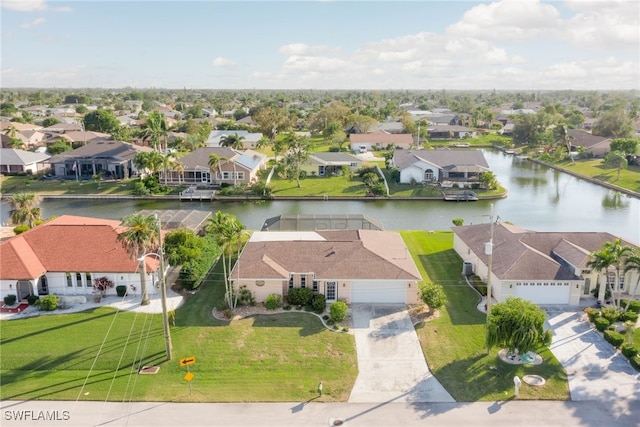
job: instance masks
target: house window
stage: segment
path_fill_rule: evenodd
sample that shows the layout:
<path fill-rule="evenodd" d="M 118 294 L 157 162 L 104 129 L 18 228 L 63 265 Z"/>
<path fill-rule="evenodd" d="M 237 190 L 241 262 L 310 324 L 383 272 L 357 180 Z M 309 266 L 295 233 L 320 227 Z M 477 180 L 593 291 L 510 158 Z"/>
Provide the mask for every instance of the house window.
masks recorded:
<path fill-rule="evenodd" d="M 66 279 L 67 287 L 71 287 L 73 286 L 72 282 L 72 278 L 71 274 L 67 272 L 66 275 Z"/>
<path fill-rule="evenodd" d="M 301 276 L 300 281 L 300 287 L 302 288 L 306 288 L 306 276 L 302 275 L 304 276 Z"/>
<path fill-rule="evenodd" d="M 225 171 L 223 173 L 222 171 L 221 178 L 223 180 L 229 180 L 230 178 L 230 173 Z"/>
<path fill-rule="evenodd" d="M 244 180 L 244 172 L 236 172 L 236 179 L 239 180 Z"/>
<path fill-rule="evenodd" d="M 87 287 L 90 287 L 92 283 L 91 273 L 85 273 L 85 282 Z"/>
<path fill-rule="evenodd" d="M 77 272 L 76 275 L 76 286 L 78 287 L 82 287 L 82 277 L 81 273 Z"/>
<path fill-rule="evenodd" d="M 317 280 L 313 280 L 312 283 L 312 289 L 314 293 L 317 293 L 319 290 L 319 284 Z"/>
<path fill-rule="evenodd" d="M 353 163 L 350 163 L 350 167 L 353 168 L 355 168 L 359 165 L 355 162 L 351 162 Z"/>
<path fill-rule="evenodd" d="M 434 173 L 432 169 L 427 169 L 424 173 L 424 180 L 427 181 L 432 181 L 434 176 Z"/>
<path fill-rule="evenodd" d="M 290 276 L 288 284 L 288 288 L 290 289 L 293 288 L 294 284 L 294 281 L 293 276 Z"/>

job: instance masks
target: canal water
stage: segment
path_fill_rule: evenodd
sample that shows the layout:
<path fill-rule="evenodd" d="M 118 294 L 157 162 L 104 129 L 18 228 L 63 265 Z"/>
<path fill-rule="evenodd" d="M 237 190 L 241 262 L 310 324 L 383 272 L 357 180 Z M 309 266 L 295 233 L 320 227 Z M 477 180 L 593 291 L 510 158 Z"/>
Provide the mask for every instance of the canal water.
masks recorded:
<path fill-rule="evenodd" d="M 605 231 L 624 238 L 636 244 L 640 243 L 640 200 L 608 189 L 529 161 L 488 148 L 484 152 L 491 169 L 508 192 L 506 199 L 490 201 L 462 202 L 428 201 L 295 201 L 201 202 L 116 200 L 46 200 L 41 203 L 44 218 L 56 215 L 69 214 L 85 216 L 118 219 L 141 209 L 195 209 L 215 212 L 219 210 L 236 215 L 249 229 L 258 230 L 267 218 L 283 214 L 364 214 L 379 219 L 387 230 L 442 230 L 451 227 L 453 218 L 462 218 L 465 224 L 488 222 L 492 203 L 494 216 L 503 222 L 509 222 L 526 229 L 538 231 Z M 8 205 L 2 201 L 2 223 L 8 222 Z"/>

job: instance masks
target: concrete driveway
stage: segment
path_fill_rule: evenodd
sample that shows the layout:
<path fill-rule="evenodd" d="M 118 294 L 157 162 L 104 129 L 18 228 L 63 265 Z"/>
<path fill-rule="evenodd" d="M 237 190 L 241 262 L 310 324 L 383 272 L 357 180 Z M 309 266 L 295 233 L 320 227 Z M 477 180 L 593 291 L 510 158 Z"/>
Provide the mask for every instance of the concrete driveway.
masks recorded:
<path fill-rule="evenodd" d="M 572 400 L 576 401 L 593 400 L 613 402 L 623 400 L 631 400 L 640 402 L 640 374 L 629 363 L 625 357 L 617 353 L 611 345 L 605 341 L 601 334 L 591 327 L 583 311 L 564 311 L 546 308 L 548 315 L 547 325 L 553 332 L 553 341 L 550 349 L 566 370 Z"/>
<path fill-rule="evenodd" d="M 353 327 L 356 343 L 359 373 L 349 399 L 349 403 L 358 402 L 455 402 L 449 394 L 429 371 L 416 333 L 405 305 L 353 304 L 351 308 Z"/>

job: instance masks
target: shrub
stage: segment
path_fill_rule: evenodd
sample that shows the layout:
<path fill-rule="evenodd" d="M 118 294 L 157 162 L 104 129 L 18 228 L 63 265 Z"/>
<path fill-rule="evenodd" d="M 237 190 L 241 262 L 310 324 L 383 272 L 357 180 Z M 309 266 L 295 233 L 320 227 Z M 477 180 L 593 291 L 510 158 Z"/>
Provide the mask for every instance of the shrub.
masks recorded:
<path fill-rule="evenodd" d="M 320 314 L 325 311 L 326 307 L 326 299 L 325 295 L 321 294 L 318 294 L 313 297 L 312 301 L 312 305 L 315 313 Z"/>
<path fill-rule="evenodd" d="M 605 340 L 612 344 L 612 345 L 616 347 L 620 347 L 624 342 L 624 335 L 621 334 L 616 331 L 615 331 L 608 330 L 604 331 L 604 336 Z"/>
<path fill-rule="evenodd" d="M 640 313 L 640 301 L 636 300 L 632 300 L 629 305 L 629 308 L 626 310 L 637 313 Z M 621 306 L 624 310 L 628 302 L 628 300 L 621 300 Z"/>
<path fill-rule="evenodd" d="M 220 253 L 220 249 L 214 241 L 212 236 L 206 236 L 202 238 L 204 243 L 199 257 L 190 260 L 185 263 L 179 273 L 179 280 L 182 287 L 187 290 L 194 290 L 198 288 L 214 264 Z"/>
<path fill-rule="evenodd" d="M 347 305 L 343 301 L 338 301 L 330 304 L 330 318 L 335 322 L 342 322 L 346 317 L 348 309 Z"/>
<path fill-rule="evenodd" d="M 122 297 L 126 296 L 127 292 L 127 286 L 125 285 L 118 285 L 117 287 L 116 285 L 116 290 L 118 297 Z"/>
<path fill-rule="evenodd" d="M 40 299 L 40 310 L 47 311 L 53 311 L 57 308 L 59 304 L 59 300 L 57 296 L 55 295 L 47 295 Z"/>
<path fill-rule="evenodd" d="M 292 307 L 293 306 L 291 306 L 287 304 L 288 305 L 283 306 L 283 309 L 287 311 L 290 311 Z"/>
<path fill-rule="evenodd" d="M 102 277 L 94 279 L 93 284 L 93 289 L 97 292 L 104 295 L 108 289 L 113 288 L 114 286 L 114 282 L 109 279 L 105 276 Z M 126 287 L 125 290 L 126 292 Z"/>
<path fill-rule="evenodd" d="M 609 323 L 612 323 L 617 322 L 620 316 L 620 312 L 617 307 L 611 306 L 609 307 L 603 307 L 601 310 L 601 316 L 609 321 Z"/>
<path fill-rule="evenodd" d="M 4 298 L 4 304 L 7 306 L 12 306 L 16 303 L 17 299 L 17 296 L 13 294 L 9 294 L 11 295 L 6 295 Z"/>
<path fill-rule="evenodd" d="M 440 285 L 429 282 L 420 284 L 420 292 L 421 298 L 424 303 L 428 305 L 430 310 L 435 310 L 439 309 L 445 305 L 447 301 L 446 295 L 443 289 Z"/>
<path fill-rule="evenodd" d="M 469 279 L 473 287 L 479 292 L 481 296 L 486 296 L 487 294 L 487 287 L 480 277 L 474 274 L 469 277 Z"/>
<path fill-rule="evenodd" d="M 266 297 L 265 302 L 265 307 L 269 310 L 274 310 L 280 307 L 281 307 L 282 302 L 281 295 L 277 294 L 270 294 Z"/>
<path fill-rule="evenodd" d="M 27 296 L 27 300 L 30 306 L 31 305 L 35 305 L 37 304 L 39 300 L 39 296 L 31 294 Z"/>
<path fill-rule="evenodd" d="M 634 345 L 629 343 L 625 343 L 620 347 L 621 351 L 622 354 L 626 357 L 630 359 L 634 358 L 638 353 L 638 351 L 634 346 Z"/>
<path fill-rule="evenodd" d="M 311 301 L 313 297 L 313 291 L 309 288 L 293 288 L 289 290 L 287 297 L 287 302 L 292 305 L 296 305 L 303 306 L 308 305 Z"/>
<path fill-rule="evenodd" d="M 606 319 L 602 317 L 599 317 L 594 320 L 594 324 L 596 329 L 601 332 L 605 331 L 610 324 L 609 320 Z"/>
<path fill-rule="evenodd" d="M 598 311 L 597 309 L 590 307 L 589 307 L 585 309 L 585 313 L 586 313 L 591 323 L 594 323 L 595 319 L 599 317 L 600 315 L 599 309 Z"/>
<path fill-rule="evenodd" d="M 14 228 L 13 231 L 15 235 L 18 235 L 30 229 L 28 225 L 19 225 Z"/>
<path fill-rule="evenodd" d="M 637 312 L 629 311 L 628 311 L 620 315 L 620 320 L 624 322 L 629 321 L 636 323 L 638 319 L 639 315 Z"/>

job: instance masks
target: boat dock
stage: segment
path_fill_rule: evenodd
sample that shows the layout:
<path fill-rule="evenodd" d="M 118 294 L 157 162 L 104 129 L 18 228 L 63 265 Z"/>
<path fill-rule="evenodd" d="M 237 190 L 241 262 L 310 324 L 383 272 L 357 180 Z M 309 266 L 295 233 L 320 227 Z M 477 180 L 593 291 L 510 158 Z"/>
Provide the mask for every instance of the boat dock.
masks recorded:
<path fill-rule="evenodd" d="M 192 186 L 181 192 L 179 196 L 180 200 L 197 201 L 210 200 L 210 201 L 214 200 L 215 194 L 215 190 L 199 190 L 196 186 Z"/>
<path fill-rule="evenodd" d="M 442 196 L 445 201 L 476 201 L 479 199 L 477 195 L 474 191 L 468 190 L 463 190 L 461 191 L 442 191 Z"/>

